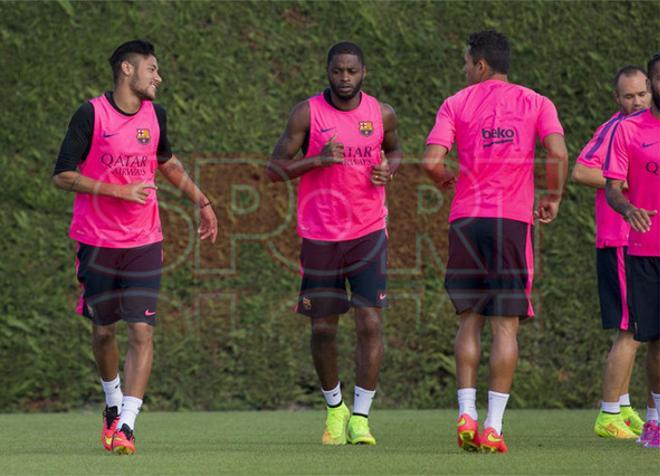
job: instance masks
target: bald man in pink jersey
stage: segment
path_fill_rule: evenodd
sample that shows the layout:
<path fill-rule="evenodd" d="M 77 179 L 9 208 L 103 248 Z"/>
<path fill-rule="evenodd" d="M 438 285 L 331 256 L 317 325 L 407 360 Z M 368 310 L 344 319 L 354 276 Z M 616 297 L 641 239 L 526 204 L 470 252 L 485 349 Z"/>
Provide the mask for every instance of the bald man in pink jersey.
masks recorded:
<path fill-rule="evenodd" d="M 82 290 L 77 312 L 92 321 L 92 346 L 106 400 L 101 439 L 104 448 L 117 454 L 133 454 L 135 450 L 134 428 L 151 371 L 153 356 L 153 328 L 157 319 L 157 305 L 162 265 L 162 234 L 156 194 L 155 175 L 157 170 L 199 207 L 201 220 L 199 231 L 200 238 L 215 241 L 217 234 L 217 219 L 208 199 L 191 180 L 178 160 L 172 153 L 167 137 L 165 109 L 152 102 L 162 81 L 153 45 L 145 40 L 134 40 L 120 45 L 109 59 L 114 79 L 114 89 L 83 104 L 73 116 L 59 154 L 53 175 L 53 183 L 63 190 L 75 192 L 73 215 L 69 236 L 77 242 L 76 271 Z M 124 367 L 124 387 L 122 391 L 119 374 L 119 353 L 116 337 L 116 322 L 125 320 L 128 330 L 128 350 Z"/>
<path fill-rule="evenodd" d="M 652 103 L 650 108 L 628 117 L 617 124 L 612 143 L 603 167 L 603 174 L 606 179 L 606 196 L 608 204 L 631 225 L 626 260 L 626 274 L 628 286 L 628 306 L 636 340 L 648 343 L 648 354 L 646 363 L 647 377 L 656 409 L 660 408 L 660 220 L 658 216 L 660 209 L 660 51 L 648 63 L 648 81 L 652 94 Z M 660 428 L 657 422 L 647 421 L 641 440 L 647 448 L 660 448 Z M 627 197 L 623 192 L 626 182 L 628 186 Z"/>
<path fill-rule="evenodd" d="M 534 218 L 539 218 L 542 224 L 551 222 L 557 214 L 567 171 L 567 152 L 556 109 L 551 101 L 529 89 L 508 82 L 510 51 L 508 39 L 500 33 L 490 30 L 471 34 L 464 60 L 468 87 L 445 100 L 438 111 L 435 125 L 428 136 L 423 165 L 426 172 L 440 189 L 447 190 L 455 184 L 455 193 L 450 212 L 449 253 L 445 286 L 459 316 L 459 327 L 455 342 L 455 350 L 459 413 L 457 424 L 458 446 L 467 451 L 508 452 L 502 433 L 502 421 L 509 395 L 518 356 L 517 339 L 519 320 L 532 317 L 531 292 L 534 260 L 532 239 Z M 490 324 L 492 339 L 489 367 L 490 375 L 487 417 L 480 435 L 476 405 L 476 382 L 481 353 L 481 334 L 486 322 Z M 546 175 L 547 189 L 534 212 L 534 153 L 537 136 L 547 152 Z M 458 152 L 459 172 L 457 177 L 443 164 L 454 142 Z"/>
<path fill-rule="evenodd" d="M 383 352 L 381 321 L 381 310 L 386 304 L 387 247 L 385 190 L 403 155 L 396 133 L 396 116 L 392 108 L 360 90 L 366 73 L 362 50 L 355 43 L 343 42 L 333 46 L 328 53 L 327 70 L 330 88 L 294 106 L 285 131 L 275 146 L 267 172 L 273 181 L 300 179 L 298 192 L 297 229 L 302 239 L 301 256 L 302 282 L 297 311 L 310 318 L 312 356 L 327 406 L 326 423 L 321 443 L 332 445 L 377 443 L 368 426 L 368 416 L 375 393 Z M 352 415 L 343 401 L 337 366 L 337 348 L 336 337 L 339 315 L 348 312 L 352 306 L 355 310 L 357 370 Z M 350 300 L 345 289 L 347 280 L 351 290 Z M 294 158 L 302 148 L 303 158 Z"/>
<path fill-rule="evenodd" d="M 644 422 L 630 404 L 629 384 L 639 343 L 635 341 L 628 310 L 625 259 L 630 228 L 629 224 L 607 204 L 605 193 L 606 180 L 603 176 L 602 168 L 618 122 L 649 107 L 651 99 L 645 71 L 637 66 L 629 65 L 619 69 L 614 78 L 614 99 L 619 107 L 618 111 L 597 129 L 578 157 L 572 175 L 574 181 L 596 189 L 595 207 L 596 229 L 596 250 L 598 285 L 602 325 L 604 329 L 616 329 L 616 334 L 606 362 L 603 378 L 603 398 L 600 411 L 594 426 L 595 433 L 602 438 L 633 439 L 643 434 Z M 646 420 L 657 421 L 656 409 L 649 394 Z"/>

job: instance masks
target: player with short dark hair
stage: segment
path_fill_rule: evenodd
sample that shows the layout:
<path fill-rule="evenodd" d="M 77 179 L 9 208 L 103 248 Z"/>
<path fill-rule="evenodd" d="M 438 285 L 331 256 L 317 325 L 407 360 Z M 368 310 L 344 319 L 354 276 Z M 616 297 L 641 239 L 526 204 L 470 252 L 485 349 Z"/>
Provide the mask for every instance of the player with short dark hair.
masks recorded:
<path fill-rule="evenodd" d="M 603 174 L 606 179 L 606 196 L 608 204 L 630 224 L 626 262 L 626 275 L 628 287 L 628 303 L 635 339 L 642 342 L 648 342 L 647 378 L 656 409 L 660 409 L 660 225 L 657 220 L 660 207 L 660 52 L 648 62 L 648 81 L 652 94 L 651 107 L 618 122 L 615 127 L 613 140 L 603 167 Z M 660 448 L 660 430 L 656 420 L 654 425 L 647 420 L 649 433 L 644 440 L 645 447 Z M 628 187 L 627 197 L 623 192 L 625 183 Z"/>
<path fill-rule="evenodd" d="M 190 179 L 182 165 L 172 153 L 168 138 L 165 108 L 152 102 L 162 81 L 153 45 L 145 40 L 134 40 L 119 46 L 109 60 L 113 71 L 114 89 L 81 105 L 72 118 L 58 156 L 53 175 L 53 183 L 63 190 L 75 192 L 72 221 L 69 236 L 77 242 L 76 271 L 82 290 L 77 312 L 92 321 L 92 346 L 106 400 L 102 432 L 102 443 L 105 449 L 120 454 L 133 454 L 135 450 L 134 427 L 151 371 L 153 356 L 153 327 L 157 319 L 157 306 L 163 258 L 162 245 L 163 239 L 156 195 L 155 175 L 156 169 L 200 208 L 201 223 L 199 229 L 200 238 L 215 241 L 217 234 L 217 220 L 209 200 Z M 125 320 L 128 330 L 128 350 L 124 367 L 124 387 L 122 392 L 119 374 L 119 352 L 116 339 L 116 322 Z"/>
<path fill-rule="evenodd" d="M 456 185 L 450 213 L 449 250 L 445 287 L 460 319 L 455 345 L 459 414 L 457 429 L 459 447 L 469 451 L 508 452 L 502 433 L 502 422 L 518 358 L 517 336 L 519 320 L 534 316 L 531 299 L 534 264 L 532 236 L 535 215 L 543 223 L 550 223 L 557 215 L 567 170 L 567 152 L 556 108 L 550 100 L 531 90 L 508 82 L 507 73 L 510 61 L 509 42 L 503 34 L 490 30 L 471 35 L 464 55 L 465 71 L 468 86 L 444 101 L 438 111 L 435 124 L 428 137 L 422 166 L 438 187 L 444 190 Z M 476 382 L 481 353 L 481 333 L 487 321 L 493 337 L 489 363 L 490 375 L 488 412 L 483 431 L 480 435 L 476 407 Z M 534 212 L 534 153 L 537 136 L 547 152 L 546 171 L 547 190 Z M 458 178 L 443 163 L 454 142 L 457 148 L 459 168 Z"/>
<path fill-rule="evenodd" d="M 331 445 L 376 443 L 368 425 L 368 416 L 375 393 L 383 353 L 381 308 L 386 305 L 387 244 L 385 190 L 403 155 L 396 133 L 397 118 L 392 108 L 361 90 L 367 72 L 362 51 L 355 43 L 342 42 L 333 46 L 328 53 L 327 72 L 330 88 L 294 106 L 286 128 L 275 147 L 267 168 L 271 181 L 292 180 L 299 177 L 297 217 L 297 232 L 302 237 L 301 256 L 302 284 L 296 311 L 310 317 L 312 357 L 327 405 L 326 425 L 321 443 Z M 337 330 L 339 315 L 346 313 L 352 306 L 355 310 L 355 321 L 357 337 L 356 360 L 356 383 L 352 415 L 343 401 L 337 366 Z M 346 289 L 347 280 L 352 294 L 349 299 Z M 301 149 L 304 157 L 294 158 Z"/>
<path fill-rule="evenodd" d="M 603 176 L 602 167 L 617 123 L 625 118 L 639 113 L 650 105 L 651 95 L 648 89 L 646 72 L 638 66 L 627 65 L 617 71 L 614 78 L 614 97 L 619 109 L 611 118 L 600 126 L 577 158 L 572 177 L 577 182 L 597 189 L 595 205 L 596 223 L 596 250 L 598 285 L 602 325 L 604 329 L 616 329 L 617 333 L 608 356 L 603 377 L 603 398 L 600 410 L 593 429 L 597 435 L 606 438 L 625 439 L 636 438 L 643 433 L 644 422 L 630 404 L 629 385 L 638 344 L 635 340 L 629 317 L 625 273 L 625 257 L 630 227 L 626 221 L 608 206 L 605 195 L 606 180 Z M 647 420 L 657 420 L 656 410 L 650 396 L 647 411 Z"/>

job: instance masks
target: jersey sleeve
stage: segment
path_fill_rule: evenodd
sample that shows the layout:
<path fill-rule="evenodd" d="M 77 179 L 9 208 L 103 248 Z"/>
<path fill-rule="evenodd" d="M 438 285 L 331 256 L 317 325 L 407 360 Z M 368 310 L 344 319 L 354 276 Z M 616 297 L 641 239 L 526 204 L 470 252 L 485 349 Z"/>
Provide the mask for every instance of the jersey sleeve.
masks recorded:
<path fill-rule="evenodd" d="M 584 166 L 591 168 L 597 168 L 602 169 L 606 158 L 607 150 L 612 138 L 612 133 L 614 129 L 614 125 L 618 122 L 618 117 L 616 116 L 600 126 L 596 131 L 591 139 L 582 150 L 579 155 L 576 162 Z"/>
<path fill-rule="evenodd" d="M 456 133 L 455 124 L 455 117 L 449 98 L 443 102 L 436 115 L 436 120 L 434 125 L 428 136 L 426 143 L 428 145 L 441 145 L 450 150 L 454 142 Z"/>
<path fill-rule="evenodd" d="M 548 99 L 542 96 L 542 101 L 537 120 L 536 129 L 537 134 L 542 142 L 549 134 L 557 134 L 564 135 L 564 130 L 559 120 L 557 110 L 554 104 Z"/>
<path fill-rule="evenodd" d="M 606 159 L 603 168 L 603 176 L 606 178 L 625 181 L 628 175 L 629 160 L 628 141 L 625 132 L 625 128 L 617 127 L 621 124 L 617 124 L 612 138 L 611 145 L 608 149 Z"/>
<path fill-rule="evenodd" d="M 54 169 L 53 175 L 68 171 L 76 171 L 80 163 L 84 161 L 90 150 L 94 125 L 94 109 L 91 103 L 87 102 L 78 108 L 71 119 L 64 139 L 61 145 Z"/>
<path fill-rule="evenodd" d="M 159 125 L 160 131 L 160 135 L 157 153 L 158 163 L 162 164 L 168 161 L 173 155 L 167 133 L 167 121 L 166 110 L 161 106 L 154 103 L 154 107 Z"/>

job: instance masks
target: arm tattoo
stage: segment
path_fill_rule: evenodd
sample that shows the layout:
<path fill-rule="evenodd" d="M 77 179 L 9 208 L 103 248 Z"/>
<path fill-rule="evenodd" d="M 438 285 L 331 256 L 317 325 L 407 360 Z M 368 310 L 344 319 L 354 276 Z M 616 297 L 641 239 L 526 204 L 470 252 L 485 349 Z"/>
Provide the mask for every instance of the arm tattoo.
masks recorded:
<path fill-rule="evenodd" d="M 81 179 L 81 175 L 79 174 L 78 174 L 75 179 L 72 183 L 69 189 L 69 191 L 74 191 L 75 187 L 77 186 Z"/>

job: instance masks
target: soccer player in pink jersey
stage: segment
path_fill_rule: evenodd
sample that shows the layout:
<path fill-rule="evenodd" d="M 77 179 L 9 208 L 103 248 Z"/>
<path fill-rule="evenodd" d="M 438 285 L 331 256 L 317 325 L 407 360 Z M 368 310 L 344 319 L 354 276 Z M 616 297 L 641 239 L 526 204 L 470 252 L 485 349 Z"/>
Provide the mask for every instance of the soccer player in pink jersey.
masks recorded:
<path fill-rule="evenodd" d="M 647 377 L 656 409 L 660 408 L 660 226 L 658 215 L 660 208 L 660 52 L 648 62 L 648 80 L 652 95 L 652 106 L 638 114 L 631 115 L 617 124 L 612 143 L 603 167 L 603 174 L 607 180 L 606 187 L 607 203 L 631 225 L 626 260 L 626 273 L 628 288 L 628 303 L 635 339 L 641 342 L 648 342 Z M 655 424 L 649 421 L 642 439 L 648 448 L 660 448 L 660 430 L 656 420 Z M 628 194 L 624 195 L 624 186 L 627 182 Z"/>
<path fill-rule="evenodd" d="M 209 200 L 191 180 L 178 160 L 173 154 L 167 137 L 165 109 L 152 102 L 162 81 L 153 45 L 144 40 L 133 40 L 119 46 L 109 59 L 114 79 L 114 89 L 81 105 L 71 120 L 55 166 L 53 181 L 58 188 L 75 193 L 70 237 L 77 242 L 77 277 L 83 291 L 76 311 L 92 321 L 92 347 L 100 375 L 106 403 L 103 420 L 102 443 L 105 449 L 120 454 L 133 454 L 135 450 L 134 428 L 151 371 L 153 356 L 153 327 L 156 321 L 162 264 L 162 234 L 156 194 L 155 175 L 156 169 L 200 208 L 201 223 L 199 229 L 200 238 L 215 241 L 217 234 L 217 220 Z M 116 337 L 116 322 L 125 320 L 128 330 L 128 351 L 125 362 L 123 392 L 119 375 L 119 353 Z"/>
<path fill-rule="evenodd" d="M 567 172 L 567 153 L 561 125 L 552 102 L 534 91 L 509 82 L 510 47 L 507 37 L 495 31 L 490 30 L 471 34 L 464 58 L 467 87 L 444 101 L 438 111 L 435 124 L 428 137 L 423 167 L 439 189 L 448 190 L 455 182 L 455 194 L 450 209 L 449 254 L 445 282 L 446 289 L 459 317 L 459 327 L 455 341 L 455 350 L 459 413 L 457 423 L 458 445 L 466 451 L 508 452 L 502 433 L 502 419 L 508 399 L 518 356 L 517 336 L 519 320 L 532 317 L 531 291 L 534 261 L 532 240 L 534 218 L 538 217 L 542 223 L 549 223 L 556 217 Z M 476 403 L 476 382 L 481 352 L 481 333 L 487 321 L 492 330 L 492 344 L 489 363 L 490 377 L 488 397 L 488 412 L 483 432 L 479 433 Z M 547 190 L 534 211 L 534 152 L 537 136 L 547 152 L 546 170 Z M 458 177 L 443 164 L 454 142 L 458 150 Z"/>
<path fill-rule="evenodd" d="M 302 239 L 301 254 L 302 284 L 296 311 L 311 318 L 311 352 L 327 406 L 326 421 L 322 444 L 332 445 L 377 443 L 368 425 L 368 416 L 375 393 L 383 352 L 381 310 L 386 304 L 386 282 L 387 248 L 385 189 L 402 158 L 402 151 L 396 133 L 397 118 L 392 108 L 360 90 L 367 71 L 362 50 L 355 43 L 341 42 L 330 48 L 327 58 L 328 89 L 301 102 L 292 109 L 286 129 L 276 144 L 268 165 L 268 174 L 272 181 L 300 179 L 298 191 L 297 230 Z M 339 315 L 347 312 L 352 306 L 355 310 L 355 322 L 357 337 L 356 360 L 356 381 L 352 415 L 343 401 L 337 366 L 337 345 L 336 338 Z M 347 297 L 346 280 L 350 284 L 351 296 Z M 301 149 L 303 157 L 295 158 Z"/>
<path fill-rule="evenodd" d="M 651 95 L 648 89 L 646 73 L 640 67 L 630 65 L 619 69 L 614 78 L 614 98 L 620 110 L 598 128 L 577 159 L 572 176 L 576 182 L 596 188 L 596 249 L 598 284 L 603 329 L 618 329 L 607 359 L 603 379 L 603 399 L 600 411 L 595 423 L 594 430 L 597 435 L 606 438 L 636 438 L 643 433 L 644 422 L 630 404 L 629 387 L 636 351 L 640 344 L 634 340 L 629 318 L 625 272 L 625 257 L 630 227 L 627 222 L 608 205 L 605 196 L 605 179 L 601 170 L 617 123 L 625 117 L 638 113 L 650 105 Z M 649 395 L 647 420 L 657 421 L 656 409 Z"/>

